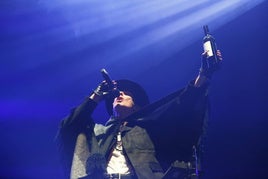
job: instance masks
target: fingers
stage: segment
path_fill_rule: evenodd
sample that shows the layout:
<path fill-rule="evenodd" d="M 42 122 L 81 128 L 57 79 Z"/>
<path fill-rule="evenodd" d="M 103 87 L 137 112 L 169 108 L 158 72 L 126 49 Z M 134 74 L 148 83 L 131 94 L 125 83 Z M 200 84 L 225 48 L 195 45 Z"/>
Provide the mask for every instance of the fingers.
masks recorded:
<path fill-rule="evenodd" d="M 219 60 L 223 60 L 222 55 L 220 50 L 217 50 L 217 55 Z"/>
<path fill-rule="evenodd" d="M 103 84 L 107 84 L 109 83 L 105 80 L 104 80 L 100 83 Z M 117 83 L 114 79 L 112 82 L 113 85 L 117 85 Z"/>
<path fill-rule="evenodd" d="M 207 57 L 208 55 L 208 51 L 209 50 L 205 51 L 201 54 L 203 57 Z"/>
<path fill-rule="evenodd" d="M 106 80 L 103 80 L 101 83 L 101 85 L 107 85 L 108 83 L 107 84 Z"/>
<path fill-rule="evenodd" d="M 112 81 L 113 85 L 113 90 L 116 90 L 117 88 L 117 82 L 114 80 Z"/>
<path fill-rule="evenodd" d="M 220 50 L 217 50 L 216 52 L 216 56 L 217 55 L 219 60 L 223 60 L 223 58 Z M 208 51 L 204 51 L 201 55 L 203 56 L 201 57 L 208 57 Z"/>
<path fill-rule="evenodd" d="M 105 80 L 103 80 L 100 85 L 101 86 L 101 90 L 106 91 L 116 90 L 117 88 L 117 82 L 114 80 L 113 79 L 112 84 L 109 83 Z"/>
<path fill-rule="evenodd" d="M 114 80 L 112 80 L 112 83 L 115 85 L 117 85 L 117 82 Z"/>

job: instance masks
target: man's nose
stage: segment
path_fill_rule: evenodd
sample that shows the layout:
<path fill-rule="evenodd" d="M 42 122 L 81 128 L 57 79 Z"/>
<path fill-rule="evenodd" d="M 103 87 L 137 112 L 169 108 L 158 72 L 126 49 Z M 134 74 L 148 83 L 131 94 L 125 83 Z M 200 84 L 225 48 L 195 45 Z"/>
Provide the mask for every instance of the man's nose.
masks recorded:
<path fill-rule="evenodd" d="M 125 92 L 121 91 L 119 92 L 120 96 L 123 96 L 125 94 L 123 93 Z"/>

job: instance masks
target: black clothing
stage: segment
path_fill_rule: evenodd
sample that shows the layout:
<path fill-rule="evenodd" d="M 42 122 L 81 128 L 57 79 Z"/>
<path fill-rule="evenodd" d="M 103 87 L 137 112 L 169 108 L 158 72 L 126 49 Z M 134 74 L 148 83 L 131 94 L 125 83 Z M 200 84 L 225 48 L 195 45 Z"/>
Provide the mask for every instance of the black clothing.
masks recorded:
<path fill-rule="evenodd" d="M 196 88 L 191 82 L 187 87 L 172 94 L 146 107 L 140 111 L 124 119 L 130 122 L 124 127 L 121 132 L 123 145 L 124 150 L 129 161 L 135 172 L 136 176 L 140 179 L 162 178 L 167 167 L 176 160 L 183 161 L 190 161 L 192 156 L 192 147 L 197 145 L 199 139 L 203 131 L 203 127 L 205 116 L 207 109 L 207 86 Z M 95 123 L 91 116 L 97 104 L 88 98 L 79 106 L 72 111 L 71 115 L 62 121 L 58 136 L 59 144 L 66 172 L 68 178 L 70 178 L 70 171 L 75 170 L 73 155 L 77 150 L 79 135 L 83 134 L 85 139 L 81 150 L 85 151 L 89 145 L 92 150 L 92 145 L 97 145 L 91 140 L 93 130 L 99 145 L 103 145 L 108 139 L 112 143 L 108 145 L 106 154 L 109 154 L 115 141 L 113 139 L 115 134 L 114 132 L 118 126 L 118 121 L 112 117 L 104 126 Z M 86 159 L 81 159 L 84 157 L 77 157 L 81 164 L 84 168 Z M 85 172 L 80 172 L 81 177 L 86 176 Z"/>

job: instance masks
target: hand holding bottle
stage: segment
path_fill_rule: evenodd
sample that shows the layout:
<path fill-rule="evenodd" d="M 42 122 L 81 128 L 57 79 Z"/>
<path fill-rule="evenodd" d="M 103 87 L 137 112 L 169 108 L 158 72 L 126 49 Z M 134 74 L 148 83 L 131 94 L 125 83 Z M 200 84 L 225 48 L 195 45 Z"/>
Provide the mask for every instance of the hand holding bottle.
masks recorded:
<path fill-rule="evenodd" d="M 214 72 L 219 69 L 221 64 L 222 58 L 221 52 L 218 50 L 216 44 L 215 39 L 209 32 L 208 26 L 206 25 L 202 27 L 204 30 L 205 36 L 203 39 L 203 44 L 204 52 L 202 55 L 202 62 L 200 70 L 200 75 L 203 75 L 208 78 L 212 78 L 211 77 L 213 73 Z"/>
<path fill-rule="evenodd" d="M 217 61 L 215 61 L 215 58 L 208 55 L 208 51 L 206 51 L 202 54 L 201 61 L 201 65 L 200 72 L 199 74 L 208 78 L 211 78 L 213 73 L 219 69 L 221 65 L 222 59 L 221 51 L 220 50 L 216 50 L 216 55 Z"/>

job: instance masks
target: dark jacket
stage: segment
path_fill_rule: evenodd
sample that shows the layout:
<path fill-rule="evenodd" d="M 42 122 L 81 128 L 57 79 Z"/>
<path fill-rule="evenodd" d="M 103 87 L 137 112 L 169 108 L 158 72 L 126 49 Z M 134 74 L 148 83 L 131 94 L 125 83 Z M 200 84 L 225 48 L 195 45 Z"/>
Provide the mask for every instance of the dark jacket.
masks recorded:
<path fill-rule="evenodd" d="M 187 87 L 153 103 L 140 111 L 132 115 L 127 118 L 128 125 L 123 128 L 122 135 L 122 140 L 125 152 L 139 179 L 162 178 L 164 172 L 170 164 L 176 160 L 183 161 L 190 161 L 192 156 L 192 147 L 197 144 L 202 133 L 207 106 L 207 87 L 196 88 L 190 83 Z M 72 178 L 77 178 L 85 175 L 85 169 L 74 174 L 78 170 L 85 166 L 86 159 L 80 156 L 89 156 L 90 152 L 88 148 L 92 143 L 91 136 L 93 130 L 100 145 L 104 143 L 108 139 L 110 135 L 116 135 L 112 132 L 116 126 L 117 122 L 112 118 L 107 122 L 105 126 L 99 124 L 95 124 L 91 116 L 97 104 L 88 98 L 79 106 L 72 111 L 71 115 L 62 121 L 58 137 L 60 150 L 67 175 L 69 175 L 72 169 Z M 84 136 L 84 142 L 78 142 L 80 133 Z M 82 164 L 77 169 L 74 165 L 79 161 Z M 78 151 L 83 151 L 88 150 L 87 154 Z"/>

